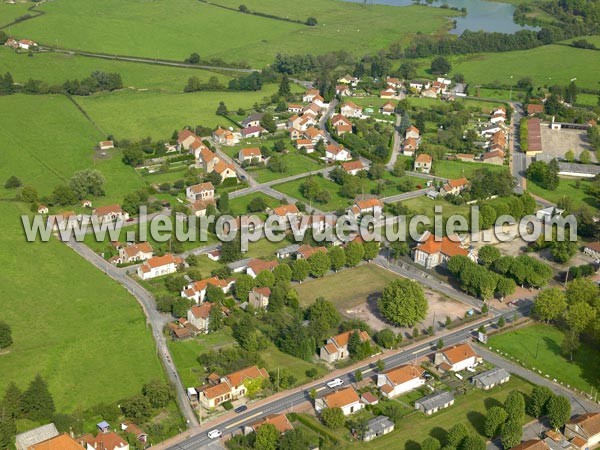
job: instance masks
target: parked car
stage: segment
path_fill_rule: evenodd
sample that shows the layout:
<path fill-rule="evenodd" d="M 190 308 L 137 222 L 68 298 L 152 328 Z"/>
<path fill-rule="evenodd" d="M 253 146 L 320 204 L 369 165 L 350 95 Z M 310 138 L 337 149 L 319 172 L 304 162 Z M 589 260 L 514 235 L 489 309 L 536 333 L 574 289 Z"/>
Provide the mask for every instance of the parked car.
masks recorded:
<path fill-rule="evenodd" d="M 207 433 L 209 439 L 216 439 L 222 437 L 222 433 L 221 431 L 217 429 L 214 429 L 210 431 Z"/>
<path fill-rule="evenodd" d="M 245 405 L 242 405 L 234 409 L 234 412 L 237 413 L 241 413 L 247 410 L 249 408 Z"/>
<path fill-rule="evenodd" d="M 327 386 L 332 389 L 339 386 L 343 385 L 343 380 L 339 378 L 337 378 L 327 383 Z"/>

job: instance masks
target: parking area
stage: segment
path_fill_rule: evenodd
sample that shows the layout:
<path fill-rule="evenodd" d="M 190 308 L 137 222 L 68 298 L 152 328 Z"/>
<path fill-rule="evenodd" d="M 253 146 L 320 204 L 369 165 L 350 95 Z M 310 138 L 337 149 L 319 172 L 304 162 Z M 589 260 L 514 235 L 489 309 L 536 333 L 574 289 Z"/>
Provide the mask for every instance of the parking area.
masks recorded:
<path fill-rule="evenodd" d="M 579 158 L 580 153 L 584 150 L 590 151 L 591 160 L 596 163 L 596 157 L 587 138 L 587 132 L 582 130 L 565 129 L 557 130 L 551 130 L 548 124 L 542 124 L 541 131 L 542 143 L 542 147 L 544 154 L 556 157 L 564 158 L 566 152 L 570 150 L 574 152 L 575 158 Z"/>

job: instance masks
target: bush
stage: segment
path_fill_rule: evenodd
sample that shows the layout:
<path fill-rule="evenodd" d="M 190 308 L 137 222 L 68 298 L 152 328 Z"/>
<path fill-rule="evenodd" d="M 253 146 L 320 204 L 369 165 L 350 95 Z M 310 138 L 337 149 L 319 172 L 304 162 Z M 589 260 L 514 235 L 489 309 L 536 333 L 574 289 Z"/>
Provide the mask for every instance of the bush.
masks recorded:
<path fill-rule="evenodd" d="M 233 404 L 229 401 L 228 401 L 221 403 L 221 404 L 225 410 L 229 411 L 229 410 L 233 409 Z"/>

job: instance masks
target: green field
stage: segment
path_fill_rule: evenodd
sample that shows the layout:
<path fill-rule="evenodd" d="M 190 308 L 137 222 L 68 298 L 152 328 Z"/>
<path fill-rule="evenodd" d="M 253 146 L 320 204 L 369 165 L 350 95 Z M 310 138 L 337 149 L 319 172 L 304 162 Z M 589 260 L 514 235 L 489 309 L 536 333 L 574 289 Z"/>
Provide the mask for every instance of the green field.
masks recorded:
<path fill-rule="evenodd" d="M 194 51 L 206 58 L 221 58 L 226 61 L 245 61 L 256 67 L 271 63 L 277 53 L 322 53 L 334 50 L 346 50 L 358 55 L 376 51 L 398 40 L 405 42 L 416 33 L 433 33 L 449 27 L 449 17 L 455 15 L 453 11 L 422 6 L 396 7 L 373 5 L 366 8 L 361 5 L 333 0 L 310 0 L 300 3 L 289 0 L 279 1 L 252 1 L 245 3 L 250 9 L 305 20 L 312 15 L 318 19 L 319 25 L 313 27 L 231 11 L 193 0 L 173 0 L 166 2 L 139 0 L 124 2 L 120 0 L 99 0 L 92 2 L 81 0 L 66 0 L 59 2 L 48 2 L 38 8 L 47 13 L 43 16 L 14 26 L 12 32 L 19 36 L 25 36 L 49 45 L 115 54 L 182 60 Z M 240 4 L 235 2 L 230 5 L 237 9 Z"/>
<path fill-rule="evenodd" d="M 68 412 L 80 408 L 85 409 L 101 402 L 115 402 L 125 397 L 138 394 L 143 383 L 164 377 L 156 354 L 150 330 L 146 328 L 144 315 L 136 300 L 121 287 L 56 240 L 46 243 L 26 243 L 21 231 L 19 216 L 24 211 L 16 204 L 0 203 L 0 259 L 3 269 L 0 275 L 0 319 L 11 325 L 14 343 L 7 352 L 0 355 L 0 393 L 13 380 L 23 390 L 38 372 L 47 380 L 59 412 Z"/>
<path fill-rule="evenodd" d="M 277 89 L 277 85 L 267 85 L 259 92 L 200 92 L 194 93 L 138 92 L 128 91 L 100 94 L 88 97 L 78 97 L 77 101 L 96 123 L 108 134 L 112 134 L 119 138 L 139 139 L 149 136 L 156 139 L 169 139 L 175 129 L 180 129 L 187 125 L 195 126 L 200 124 L 208 127 L 231 126 L 231 122 L 215 113 L 220 101 L 224 101 L 229 110 L 235 110 L 241 107 L 247 109 L 263 98 L 272 95 Z"/>
<path fill-rule="evenodd" d="M 381 292 L 386 285 L 399 277 L 391 272 L 372 264 L 365 264 L 354 268 L 346 269 L 334 274 L 330 274 L 322 278 L 309 280 L 295 286 L 299 295 L 300 303 L 304 307 L 313 303 L 317 297 L 321 296 L 337 305 L 338 309 L 343 310 L 354 307 L 365 302 L 371 294 Z M 350 287 L 352 289 L 340 289 L 340 285 Z"/>
<path fill-rule="evenodd" d="M 550 325 L 537 324 L 489 337 L 488 345 L 492 348 L 500 350 L 520 360 L 527 368 L 541 370 L 543 375 L 547 374 L 552 378 L 581 390 L 589 392 L 593 386 L 596 389 L 600 388 L 600 357 L 596 348 L 583 342 L 580 348 L 574 355 L 574 359 L 572 363 L 562 355 L 561 347 L 564 336 L 563 332 Z"/>
<path fill-rule="evenodd" d="M 4 2 L 0 2 L 0 26 L 5 25 L 26 14 L 30 14 L 27 9 L 32 4 L 26 3 L 17 3 L 11 4 Z"/>
<path fill-rule="evenodd" d="M 596 199 L 587 193 L 587 187 L 590 183 L 589 181 L 581 180 L 581 186 L 578 190 L 576 186 L 576 180 L 562 177 L 556 190 L 552 191 L 543 188 L 531 181 L 527 181 L 527 188 L 531 193 L 549 201 L 553 203 L 556 203 L 564 197 L 570 198 L 574 206 L 578 207 L 586 205 L 595 208 L 600 208 L 600 205 Z"/>
<path fill-rule="evenodd" d="M 96 129 L 67 98 L 61 95 L 43 96 L 12 95 L 0 98 L 0 145 L 2 149 L 2 164 L 0 164 L 0 198 L 14 197 L 15 192 L 4 189 L 4 182 L 9 176 L 16 175 L 27 185 L 33 185 L 41 196 L 50 194 L 55 186 L 67 182 L 75 171 L 90 167 L 100 170 L 106 178 L 106 197 L 99 198 L 96 204 L 106 204 L 121 201 L 125 193 L 135 190 L 144 185 L 143 180 L 132 168 L 123 164 L 117 151 L 111 159 L 98 160 L 93 157 L 94 148 L 105 136 Z"/>
<path fill-rule="evenodd" d="M 567 85 L 572 78 L 577 78 L 577 86 L 593 89 L 598 89 L 598 79 L 596 75 L 600 69 L 600 59 L 596 50 L 578 49 L 562 45 L 547 45 L 528 50 L 497 53 L 489 53 L 456 57 L 452 58 L 452 73 L 462 73 L 469 84 L 501 84 L 505 85 L 514 84 L 520 79 L 526 77 L 531 77 L 536 85 L 551 85 L 556 84 Z M 555 63 L 560 60 L 560 64 Z"/>
<path fill-rule="evenodd" d="M 283 172 L 274 172 L 267 168 L 255 170 L 250 170 L 249 174 L 255 178 L 258 182 L 263 183 L 307 172 L 316 171 L 324 168 L 319 163 L 307 157 L 293 151 L 283 157 L 286 164 L 286 170 Z"/>
<path fill-rule="evenodd" d="M 402 204 L 418 214 L 423 214 L 431 218 L 434 216 L 434 208 L 437 206 L 441 206 L 441 215 L 444 217 L 448 217 L 455 214 L 467 217 L 469 208 L 468 205 L 455 205 L 445 200 L 440 198 L 433 200 L 425 196 L 418 197 L 402 201 L 401 204 Z"/>
<path fill-rule="evenodd" d="M 479 169 L 485 168 L 495 172 L 508 171 L 508 166 L 502 166 L 490 164 L 474 163 L 450 160 L 436 160 L 433 165 L 433 170 L 436 176 L 451 179 L 455 179 L 463 177 L 470 178 L 475 171 Z"/>
<path fill-rule="evenodd" d="M 333 211 L 350 206 L 353 202 L 351 200 L 344 198 L 339 195 L 339 185 L 320 176 L 312 177 L 322 188 L 327 190 L 330 194 L 330 200 L 326 203 L 315 203 L 314 207 L 320 210 L 328 212 Z M 273 187 L 278 191 L 295 198 L 308 204 L 308 200 L 304 198 L 300 191 L 300 185 L 307 179 L 305 178 L 281 184 Z"/>
<path fill-rule="evenodd" d="M 212 76 L 216 76 L 225 86 L 231 78 L 220 74 L 204 70 L 163 66 L 148 64 L 118 61 L 59 53 L 36 53 L 33 58 L 24 53 L 19 54 L 7 48 L 0 48 L 0 73 L 11 72 L 15 81 L 23 84 L 30 78 L 42 80 L 50 85 L 61 84 L 67 80 L 87 78 L 92 71 L 115 72 L 120 74 L 125 88 L 141 90 L 148 89 L 181 93 L 189 78 L 194 76 L 205 82 Z"/>
<path fill-rule="evenodd" d="M 230 200 L 230 211 L 232 215 L 237 216 L 247 214 L 249 214 L 247 210 L 247 205 L 255 198 L 261 198 L 266 201 L 267 206 L 272 208 L 276 207 L 280 205 L 280 201 L 272 197 L 261 192 L 257 192 L 241 197 L 236 198 Z"/>

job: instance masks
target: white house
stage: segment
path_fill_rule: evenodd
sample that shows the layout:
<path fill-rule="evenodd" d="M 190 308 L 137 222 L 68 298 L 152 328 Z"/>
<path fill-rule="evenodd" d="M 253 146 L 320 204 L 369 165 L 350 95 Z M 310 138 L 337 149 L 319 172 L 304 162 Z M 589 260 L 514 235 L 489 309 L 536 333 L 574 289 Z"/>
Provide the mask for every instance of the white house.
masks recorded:
<path fill-rule="evenodd" d="M 234 283 L 234 279 L 223 280 L 215 277 L 204 279 L 190 283 L 183 288 L 181 292 L 181 297 L 192 300 L 196 303 L 201 303 L 204 301 L 207 289 L 209 285 L 220 288 L 225 294 L 229 293 Z"/>
<path fill-rule="evenodd" d="M 262 154 L 259 148 L 254 147 L 252 148 L 241 148 L 238 154 L 238 159 L 241 163 L 248 162 L 258 162 L 262 160 Z"/>
<path fill-rule="evenodd" d="M 107 222 L 111 222 L 117 220 L 127 220 L 129 217 L 128 213 L 122 210 L 121 206 L 118 204 L 111 205 L 103 206 L 95 208 L 92 212 L 92 215 L 96 217 L 99 223 Z"/>
<path fill-rule="evenodd" d="M 470 367 L 475 366 L 481 359 L 474 351 L 470 345 L 464 343 L 445 348 L 436 353 L 434 363 L 440 370 L 458 372 Z"/>
<path fill-rule="evenodd" d="M 327 408 L 340 408 L 346 417 L 347 416 L 356 413 L 364 408 L 357 393 L 353 387 L 347 387 L 315 399 L 315 409 L 318 413 Z"/>
<path fill-rule="evenodd" d="M 194 202 L 198 200 L 213 200 L 214 198 L 215 188 L 211 182 L 206 182 L 186 187 L 186 197 L 190 202 Z"/>
<path fill-rule="evenodd" d="M 578 416 L 566 424 L 564 433 L 567 438 L 572 440 L 578 440 L 585 443 L 585 448 L 588 449 L 593 447 L 600 443 L 600 413 L 587 413 Z"/>
<path fill-rule="evenodd" d="M 425 378 L 423 377 L 424 369 L 418 366 L 409 364 L 400 366 L 377 375 L 377 385 L 380 389 L 382 394 L 387 397 L 390 398 L 397 396 L 415 389 L 425 384 Z"/>
<path fill-rule="evenodd" d="M 119 248 L 119 259 L 122 264 L 148 260 L 153 257 L 153 250 L 148 242 L 142 242 L 142 243 L 124 246 Z"/>
<path fill-rule="evenodd" d="M 319 90 L 315 89 L 308 89 L 303 96 L 302 100 L 306 103 L 312 103 L 315 98 L 316 97 L 320 95 Z"/>
<path fill-rule="evenodd" d="M 176 272 L 179 265 L 183 264 L 183 260 L 179 257 L 169 254 L 165 254 L 164 256 L 154 257 L 147 260 L 137 269 L 137 276 L 144 280 L 150 279 L 174 273 Z"/>
<path fill-rule="evenodd" d="M 352 159 L 352 157 L 349 151 L 343 147 L 335 144 L 331 144 L 326 147 L 326 155 L 325 153 L 326 158 L 335 161 L 348 161 Z"/>
<path fill-rule="evenodd" d="M 344 171 L 350 175 L 356 175 L 360 172 L 366 170 L 366 168 L 360 159 L 355 161 L 351 161 L 342 163 L 342 167 Z"/>
<path fill-rule="evenodd" d="M 345 117 L 354 117 L 358 118 L 362 117 L 362 107 L 359 106 L 352 102 L 348 101 L 343 104 L 340 109 L 341 115 Z"/>

